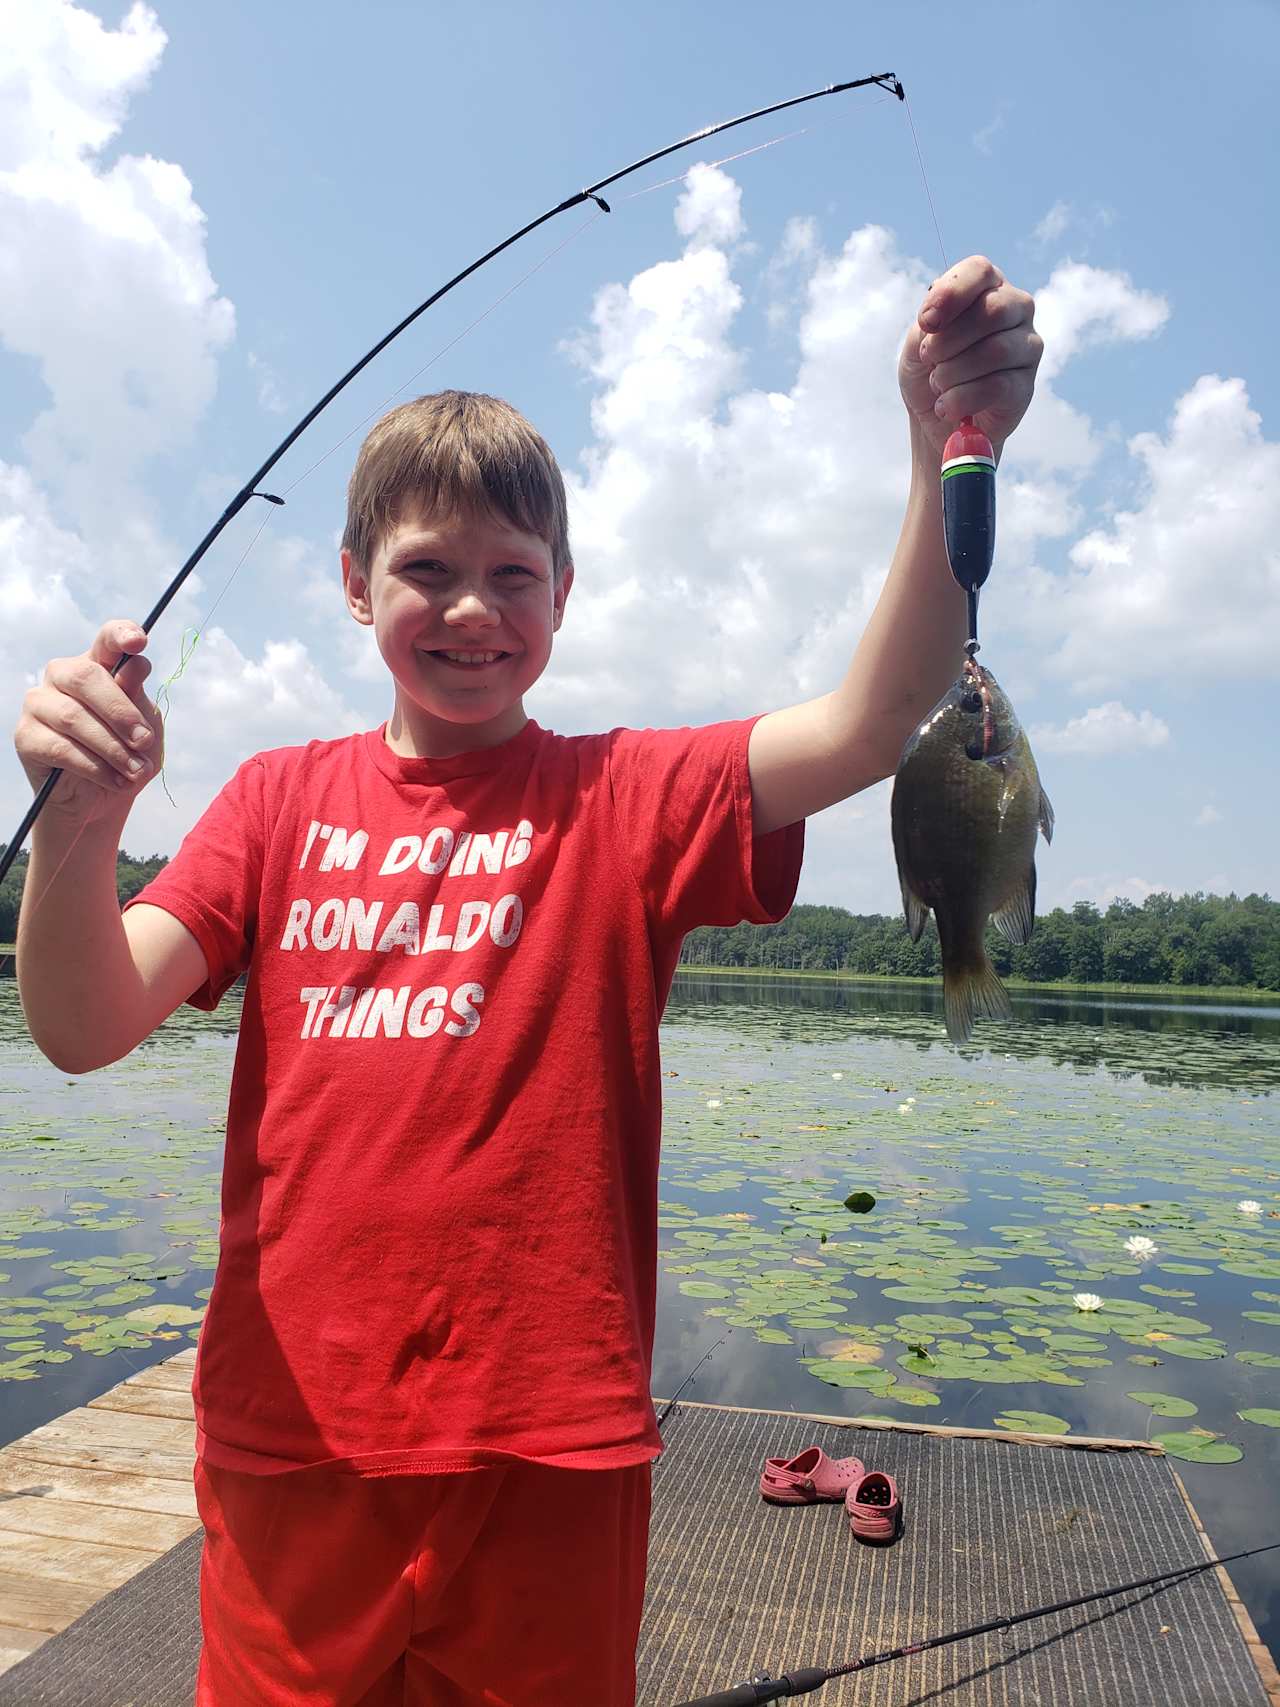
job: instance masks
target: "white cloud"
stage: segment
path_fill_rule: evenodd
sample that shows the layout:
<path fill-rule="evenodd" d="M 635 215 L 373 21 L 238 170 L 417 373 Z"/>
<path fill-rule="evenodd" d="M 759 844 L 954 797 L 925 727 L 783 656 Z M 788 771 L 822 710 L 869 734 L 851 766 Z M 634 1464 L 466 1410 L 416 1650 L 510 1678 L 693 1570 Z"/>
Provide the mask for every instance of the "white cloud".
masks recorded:
<path fill-rule="evenodd" d="M 188 437 L 214 393 L 217 355 L 234 331 L 232 306 L 219 296 L 207 264 L 203 215 L 180 166 L 150 157 L 120 156 L 108 167 L 101 158 L 159 63 L 166 39 L 151 9 L 135 3 L 116 31 L 65 0 L 11 0 L 5 11 L 6 69 L 0 78 L 0 332 L 5 348 L 36 360 L 49 400 L 24 439 L 29 467 L 0 465 L 0 596 L 9 619 L 0 633 L 0 670 L 7 681 L 34 681 L 47 658 L 83 651 L 106 613 L 142 614 L 175 561 L 141 486 L 148 459 Z M 171 848 L 246 751 L 349 732 L 365 723 L 327 683 L 303 642 L 266 639 L 258 656 L 243 654 L 222 629 L 204 632 L 181 677 L 169 688 L 171 743 L 165 776 L 178 812 L 155 783 L 142 794 L 129 823 L 130 845 Z M 305 541 L 288 536 L 264 542 L 257 563 L 259 578 L 291 613 L 341 609 L 340 597 Z M 193 576 L 172 604 L 153 647 L 150 693 L 173 672 L 202 590 Z"/>
<path fill-rule="evenodd" d="M 1280 662 L 1280 492 L 1280 444 L 1265 439 L 1241 378 L 1201 377 L 1178 401 L 1164 435 L 1147 431 L 1130 440 L 1129 450 L 1142 467 L 1139 502 L 1081 538 L 1071 551 L 1072 569 L 1060 588 L 1051 622 L 1066 631 L 1051 664 L 1087 691 L 1113 681 L 1174 676 L 1182 670 L 1230 672 L 1234 677 L 1272 678 Z"/>
<path fill-rule="evenodd" d="M 1034 725 L 1028 733 L 1034 750 L 1084 757 L 1095 757 L 1166 746 L 1171 738 L 1168 724 L 1148 710 L 1135 714 L 1118 701 L 1110 701 L 1089 709 L 1060 727 L 1044 724 Z"/>
<path fill-rule="evenodd" d="M 595 441 L 568 480 L 579 576 L 546 692 L 558 722 L 580 728 L 604 702 L 622 719 L 694 721 L 790 701 L 828 689 L 842 673 L 892 553 L 908 479 L 907 436 L 894 376 L 896 350 L 930 277 L 921 263 L 900 256 L 889 232 L 873 226 L 854 233 L 834 256 L 819 250 L 813 228 L 790 228 L 783 244 L 788 262 L 806 266 L 797 371 L 788 391 L 745 389 L 733 326 L 744 299 L 725 250 L 706 243 L 708 225 L 684 219 L 692 239 L 678 260 L 662 262 L 596 297 L 592 330 L 575 351 L 598 385 L 592 411 Z M 723 172 L 704 167 L 698 178 L 702 208 L 739 207 Z M 718 225 L 736 241 L 743 229 L 738 219 Z"/>
<path fill-rule="evenodd" d="M 1152 337 L 1164 326 L 1170 314 L 1169 306 L 1163 296 L 1134 287 L 1127 274 L 1102 270 L 1083 263 L 1068 261 L 1056 267 L 1046 285 L 1036 293 L 1036 325 L 1046 344 L 1037 380 L 1053 379 L 1082 350 L 1116 342 Z"/>
<path fill-rule="evenodd" d="M 132 482 L 148 459 L 185 441 L 214 393 L 217 353 L 233 336 L 234 312 L 218 292 L 206 260 L 204 220 L 184 171 L 172 162 L 124 154 L 107 167 L 99 157 L 124 124 L 129 100 L 147 85 L 167 39 L 151 9 L 135 3 L 115 32 L 67 0 L 11 0 L 5 10 L 6 62 L 0 123 L 0 338 L 8 349 L 34 360 L 50 399 L 23 439 L 32 473 L 94 537 L 120 542 L 108 567 L 126 573 L 137 543 L 123 539 L 122 522 L 138 508 Z"/>
<path fill-rule="evenodd" d="M 279 377 L 269 363 L 251 351 L 247 358 L 250 371 L 256 377 L 258 402 L 261 408 L 268 413 L 280 414 L 286 412 L 288 405 L 283 396 Z"/>
<path fill-rule="evenodd" d="M 1141 904 L 1149 895 L 1170 889 L 1167 883 L 1152 882 L 1140 876 L 1121 877 L 1107 875 L 1076 878 L 1067 884 L 1065 903 L 1068 907 L 1077 901 L 1087 900 L 1104 909 L 1114 899 L 1125 899 Z"/>
<path fill-rule="evenodd" d="M 1005 117 L 1003 107 L 992 120 L 972 135 L 973 146 L 984 155 L 991 156 L 993 141 L 1005 128 Z"/>
<path fill-rule="evenodd" d="M 1050 243 L 1056 241 L 1063 233 L 1071 222 L 1072 212 L 1070 204 L 1060 199 L 1056 201 L 1034 229 L 1033 236 L 1039 243 Z"/>
<path fill-rule="evenodd" d="M 1074 358 L 1086 349 L 1153 336 L 1168 319 L 1169 308 L 1162 297 L 1136 288 L 1126 275 L 1068 261 L 1055 268 L 1047 282 L 1035 292 L 1035 324 L 1046 345 L 1037 376 L 1036 394 L 1023 422 L 1006 448 L 1001 470 L 1034 468 L 1040 478 L 1052 475 L 1078 477 L 1090 471 L 1103 447 L 1087 416 L 1058 393 L 1053 383 Z M 1007 477 L 1002 482 L 1002 500 Z"/>
<path fill-rule="evenodd" d="M 38 665 L 51 658 L 80 652 L 93 625 L 78 605 L 71 583 L 87 579 L 90 569 L 89 554 L 80 536 L 57 525 L 45 496 L 37 489 L 25 468 L 0 463 L 0 605 L 6 616 L 0 627 L 0 680 L 27 687 L 38 681 Z"/>
<path fill-rule="evenodd" d="M 689 242 L 691 247 L 731 245 L 741 237 L 744 229 L 741 211 L 741 189 L 730 176 L 705 163 L 698 163 L 691 168 L 685 178 L 685 188 L 677 200 L 674 217 L 677 229 Z"/>
<path fill-rule="evenodd" d="M 1194 827 L 1206 827 L 1222 821 L 1222 813 L 1210 803 L 1205 803 L 1193 821 Z"/>

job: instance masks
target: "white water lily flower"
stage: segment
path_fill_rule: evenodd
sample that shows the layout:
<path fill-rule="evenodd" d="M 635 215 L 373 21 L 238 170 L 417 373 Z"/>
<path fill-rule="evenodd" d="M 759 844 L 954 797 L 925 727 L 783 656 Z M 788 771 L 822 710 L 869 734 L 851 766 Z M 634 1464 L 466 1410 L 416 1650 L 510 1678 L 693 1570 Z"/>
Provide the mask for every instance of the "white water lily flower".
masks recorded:
<path fill-rule="evenodd" d="M 836 1081 L 839 1081 L 843 1079 L 843 1073 L 839 1071 L 833 1071 L 831 1075 L 832 1079 Z"/>
<path fill-rule="evenodd" d="M 1095 1294 L 1086 1292 L 1081 1292 L 1073 1295 L 1072 1301 L 1078 1311 L 1091 1312 L 1100 1310 L 1104 1304 L 1101 1297 Z"/>
<path fill-rule="evenodd" d="M 719 1109 L 722 1105 L 721 1099 L 717 1098 L 712 1098 L 707 1101 L 706 1105 L 708 1109 Z"/>
<path fill-rule="evenodd" d="M 905 1102 L 897 1106 L 899 1115 L 909 1115 L 912 1111 L 910 1102 Z"/>
<path fill-rule="evenodd" d="M 1141 1235 L 1135 1235 L 1126 1240 L 1124 1247 L 1128 1253 L 1136 1259 L 1143 1260 L 1156 1254 L 1158 1247 L 1152 1239 Z"/>
<path fill-rule="evenodd" d="M 1247 1215 L 1261 1215 L 1263 1208 L 1261 1203 L 1255 1200 L 1242 1200 L 1237 1205 L 1238 1210 Z"/>

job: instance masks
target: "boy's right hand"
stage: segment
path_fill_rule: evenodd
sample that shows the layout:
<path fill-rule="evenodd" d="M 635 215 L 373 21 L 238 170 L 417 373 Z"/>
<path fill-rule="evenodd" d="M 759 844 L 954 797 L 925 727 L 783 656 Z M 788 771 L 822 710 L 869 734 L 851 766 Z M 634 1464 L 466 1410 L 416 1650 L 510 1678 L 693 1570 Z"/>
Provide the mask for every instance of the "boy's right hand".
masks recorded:
<path fill-rule="evenodd" d="M 50 661 L 41 684 L 27 692 L 15 734 L 15 747 L 34 790 L 40 789 L 52 768 L 63 771 L 48 804 L 59 809 L 63 817 L 86 823 L 110 813 L 125 817 L 135 797 L 157 772 L 163 761 L 163 726 L 158 710 L 142 690 L 152 665 L 141 655 L 148 638 L 137 623 L 115 618 L 105 623 L 86 653 Z M 131 656 L 114 679 L 111 668 L 123 652 Z"/>

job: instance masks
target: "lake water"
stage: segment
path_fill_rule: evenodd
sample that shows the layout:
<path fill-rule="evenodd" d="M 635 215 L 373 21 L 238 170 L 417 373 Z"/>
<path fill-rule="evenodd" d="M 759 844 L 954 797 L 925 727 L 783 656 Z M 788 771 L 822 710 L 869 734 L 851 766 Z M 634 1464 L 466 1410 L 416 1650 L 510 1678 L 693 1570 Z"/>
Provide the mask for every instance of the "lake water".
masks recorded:
<path fill-rule="evenodd" d="M 935 987 L 680 975 L 664 1023 L 666 1110 L 655 1393 L 669 1394 L 720 1339 L 687 1395 L 705 1401 L 947 1424 L 1039 1426 L 1130 1438 L 1171 1435 L 1177 1468 L 1222 1553 L 1280 1538 L 1280 1006 L 1015 992 L 1013 1024 L 986 1027 L 964 1052 L 946 1045 Z M 238 1013 L 231 997 L 216 1016 L 180 1012 L 123 1064 L 71 1081 L 41 1059 L 23 1032 L 13 979 L 0 980 L 0 1443 L 68 1410 L 194 1338 L 215 1262 L 221 1127 Z M 1280 1574 L 1268 1557 L 1231 1569 L 1265 1640 L 1280 1649 Z M 844 1207 L 854 1192 L 875 1198 L 863 1214 Z"/>

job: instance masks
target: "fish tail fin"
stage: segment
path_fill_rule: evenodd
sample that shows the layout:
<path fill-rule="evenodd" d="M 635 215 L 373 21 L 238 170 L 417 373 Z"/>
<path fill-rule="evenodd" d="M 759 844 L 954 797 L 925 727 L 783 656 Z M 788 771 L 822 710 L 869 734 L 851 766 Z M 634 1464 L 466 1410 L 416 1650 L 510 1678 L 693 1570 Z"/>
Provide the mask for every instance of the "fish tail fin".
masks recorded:
<path fill-rule="evenodd" d="M 979 959 L 964 965 L 944 965 L 943 982 L 946 1028 L 950 1042 L 959 1045 L 969 1041 L 975 1020 L 981 1017 L 1004 1020 L 1013 1018 L 1009 995 L 984 951 Z"/>

